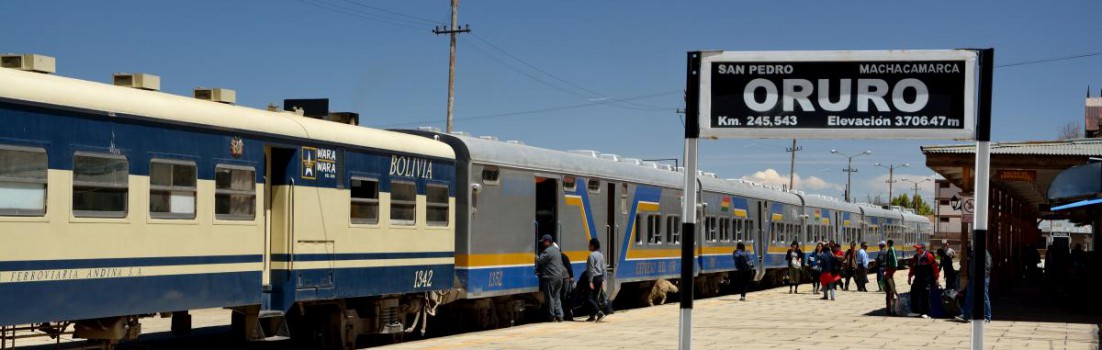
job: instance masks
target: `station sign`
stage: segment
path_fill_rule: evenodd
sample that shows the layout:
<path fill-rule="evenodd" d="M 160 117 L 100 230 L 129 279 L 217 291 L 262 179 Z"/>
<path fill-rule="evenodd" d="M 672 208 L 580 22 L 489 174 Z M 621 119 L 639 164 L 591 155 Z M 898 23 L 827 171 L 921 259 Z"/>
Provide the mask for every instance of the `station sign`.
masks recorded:
<path fill-rule="evenodd" d="M 719 51 L 703 52 L 701 57 L 699 95 L 700 136 L 707 138 L 809 138 L 832 139 L 975 139 L 975 93 L 977 74 L 977 53 L 972 50 L 901 50 L 897 51 L 793 51 L 761 52 Z"/>

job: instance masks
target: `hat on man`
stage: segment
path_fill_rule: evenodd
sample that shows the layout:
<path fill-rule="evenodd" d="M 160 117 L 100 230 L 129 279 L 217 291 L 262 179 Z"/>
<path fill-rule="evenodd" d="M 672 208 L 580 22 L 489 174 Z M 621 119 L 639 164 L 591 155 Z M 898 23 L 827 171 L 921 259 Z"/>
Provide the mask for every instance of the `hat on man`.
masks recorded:
<path fill-rule="evenodd" d="M 877 244 L 880 246 L 886 246 L 886 242 L 885 241 L 881 241 Z"/>
<path fill-rule="evenodd" d="M 543 241 L 553 241 L 553 239 L 551 235 L 543 235 L 541 239 L 541 243 Z"/>
<path fill-rule="evenodd" d="M 912 246 L 917 249 L 921 249 L 925 250 L 925 245 L 922 243 L 918 243 Z"/>

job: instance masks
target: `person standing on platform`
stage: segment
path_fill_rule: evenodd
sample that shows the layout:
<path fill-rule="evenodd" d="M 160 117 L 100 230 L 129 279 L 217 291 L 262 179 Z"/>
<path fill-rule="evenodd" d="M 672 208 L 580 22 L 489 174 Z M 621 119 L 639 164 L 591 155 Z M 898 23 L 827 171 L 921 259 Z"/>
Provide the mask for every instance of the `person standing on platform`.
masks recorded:
<path fill-rule="evenodd" d="M 556 243 L 556 247 L 560 249 L 562 263 L 565 269 L 565 274 L 563 277 L 563 286 L 560 295 L 560 301 L 562 304 L 564 319 L 573 321 L 573 307 L 575 306 L 574 299 L 571 297 L 574 289 L 574 275 L 571 262 L 568 256 L 563 252 L 561 252 L 561 248 Z"/>
<path fill-rule="evenodd" d="M 822 300 L 835 300 L 835 290 L 838 288 L 837 283 L 841 280 L 840 273 L 842 262 L 842 253 L 839 247 L 835 244 L 821 253 L 820 257 L 820 261 L 823 271 L 820 275 L 820 282 L 822 286 L 823 295 Z"/>
<path fill-rule="evenodd" d="M 932 253 L 926 251 L 924 243 L 918 243 L 913 246 L 915 249 L 915 256 L 912 257 L 911 268 L 908 274 L 908 284 L 912 286 L 910 296 L 911 307 L 912 313 L 923 318 L 929 318 L 931 289 L 937 286 L 938 266 L 938 262 Z"/>
<path fill-rule="evenodd" d="M 549 235 L 545 235 L 540 239 L 544 249 L 536 258 L 537 273 L 539 277 L 541 287 L 544 297 L 548 304 L 548 316 L 550 321 L 559 322 L 563 320 L 564 315 L 560 298 L 565 268 L 564 268 L 560 250 L 553 243 L 553 238 Z"/>
<path fill-rule="evenodd" d="M 880 241 L 878 244 L 879 249 L 878 254 L 875 259 L 876 278 L 878 290 L 878 292 L 883 292 L 885 289 L 884 281 L 885 274 L 885 270 L 887 266 L 887 257 L 886 242 Z"/>
<path fill-rule="evenodd" d="M 806 259 L 812 279 L 811 282 L 814 294 L 818 294 L 821 287 L 820 277 L 822 270 L 820 256 L 824 249 L 822 242 L 817 243 L 813 252 L 807 255 Z"/>
<path fill-rule="evenodd" d="M 992 259 L 989 252 L 985 252 L 984 300 L 985 308 L 984 320 L 989 323 L 992 319 L 990 301 L 989 296 L 989 290 L 990 272 L 992 264 Z M 956 317 L 955 320 L 962 322 L 967 322 L 972 319 L 973 291 L 972 293 L 973 288 L 967 288 L 965 305 L 962 311 L 962 315 Z"/>
<path fill-rule="evenodd" d="M 888 247 L 885 256 L 886 263 L 884 273 L 884 279 L 886 299 L 886 309 L 888 315 L 895 315 L 895 308 L 894 308 L 897 296 L 897 292 L 894 278 L 894 274 L 898 268 L 898 260 L 896 252 L 894 248 L 894 241 L 890 239 L 886 241 Z"/>
<path fill-rule="evenodd" d="M 953 264 L 952 256 L 947 252 L 949 251 L 943 248 L 938 250 L 939 264 L 940 268 L 944 275 L 945 285 L 945 289 L 959 290 L 957 273 Z"/>
<path fill-rule="evenodd" d="M 843 290 L 849 291 L 850 282 L 855 276 L 857 264 L 856 261 L 856 242 L 850 242 L 849 248 L 845 252 L 842 273 L 845 280 Z"/>
<path fill-rule="evenodd" d="M 605 272 L 607 268 L 605 258 L 600 251 L 600 241 L 594 238 L 589 241 L 589 247 L 590 253 L 587 259 L 586 268 L 586 273 L 588 281 L 581 281 L 588 284 L 590 293 L 587 301 L 591 310 L 591 316 L 586 320 L 596 322 L 601 320 L 606 316 L 601 310 L 598 300 L 602 291 L 605 278 Z"/>
<path fill-rule="evenodd" d="M 787 265 L 787 276 L 789 287 L 789 294 L 798 294 L 798 287 L 800 283 L 803 259 L 803 252 L 799 248 L 799 241 L 793 241 L 785 257 Z"/>
<path fill-rule="evenodd" d="M 856 278 L 857 290 L 861 292 L 867 292 L 866 287 L 869 262 L 867 251 L 867 242 L 861 242 L 860 247 L 856 254 Z"/>
<path fill-rule="evenodd" d="M 736 289 L 740 294 L 740 301 L 745 301 L 747 292 L 752 280 L 754 266 L 751 255 L 745 249 L 744 243 L 738 241 L 733 256 L 735 268 L 733 281 L 735 282 Z"/>

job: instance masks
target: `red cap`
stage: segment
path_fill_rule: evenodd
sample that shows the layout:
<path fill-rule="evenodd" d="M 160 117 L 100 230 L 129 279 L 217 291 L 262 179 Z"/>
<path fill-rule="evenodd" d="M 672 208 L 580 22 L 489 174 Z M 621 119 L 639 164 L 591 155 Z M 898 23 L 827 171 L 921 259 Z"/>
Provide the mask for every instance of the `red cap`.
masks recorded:
<path fill-rule="evenodd" d="M 925 249 L 925 248 L 924 244 L 920 243 L 913 245 L 914 248 L 919 249 Z"/>

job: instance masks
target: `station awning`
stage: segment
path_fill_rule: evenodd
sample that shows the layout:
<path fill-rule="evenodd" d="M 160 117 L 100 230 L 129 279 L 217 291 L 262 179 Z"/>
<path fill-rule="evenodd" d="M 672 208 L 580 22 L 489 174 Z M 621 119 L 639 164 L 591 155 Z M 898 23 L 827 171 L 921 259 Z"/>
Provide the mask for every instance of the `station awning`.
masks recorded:
<path fill-rule="evenodd" d="M 1102 198 L 1097 199 L 1085 200 L 1066 204 L 1051 208 L 1052 211 L 1058 211 L 1074 209 L 1078 208 L 1085 207 L 1097 204 L 1102 204 Z"/>

